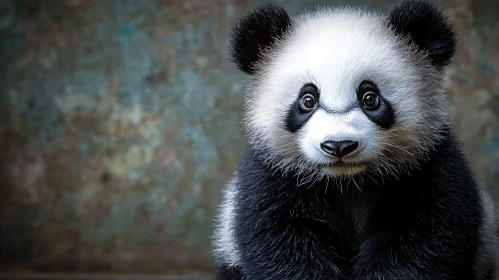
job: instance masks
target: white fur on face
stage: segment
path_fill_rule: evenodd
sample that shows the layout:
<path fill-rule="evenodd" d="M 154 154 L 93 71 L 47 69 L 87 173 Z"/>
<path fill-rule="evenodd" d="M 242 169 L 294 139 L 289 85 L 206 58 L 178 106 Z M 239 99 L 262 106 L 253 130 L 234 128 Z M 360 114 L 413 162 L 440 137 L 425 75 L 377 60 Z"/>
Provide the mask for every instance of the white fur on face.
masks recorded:
<path fill-rule="evenodd" d="M 226 187 L 224 192 L 223 203 L 217 217 L 217 224 L 214 239 L 214 249 L 215 257 L 222 263 L 230 267 L 238 264 L 239 260 L 239 252 L 237 248 L 234 235 L 235 215 L 235 198 L 237 195 L 237 190 L 238 178 L 236 173 L 229 182 Z"/>
<path fill-rule="evenodd" d="M 254 146 L 267 151 L 265 155 L 269 161 L 282 168 L 314 169 L 316 164 L 324 159 L 316 150 L 320 148 L 320 143 L 326 135 L 331 138 L 341 140 L 347 136 L 355 137 L 365 150 L 355 155 L 355 161 L 370 161 L 373 168 L 382 173 L 395 174 L 403 166 L 412 164 L 439 140 L 439 131 L 446 122 L 445 103 L 442 86 L 442 74 L 435 69 L 423 55 L 397 37 L 388 28 L 386 18 L 376 14 L 356 10 L 339 9 L 322 11 L 303 16 L 294 22 L 294 27 L 260 66 L 260 71 L 247 88 L 246 111 L 247 128 L 250 140 Z M 378 86 L 382 95 L 391 105 L 394 110 L 396 122 L 388 131 L 379 128 L 358 109 L 345 113 L 357 100 L 356 89 L 364 80 L 370 80 Z M 320 89 L 320 101 L 329 111 L 340 112 L 331 114 L 318 110 L 297 133 L 288 132 L 284 126 L 287 111 L 296 99 L 301 88 L 305 83 L 313 83 Z M 352 175 L 364 170 L 353 166 L 351 169 L 333 170 L 327 176 Z"/>
<path fill-rule="evenodd" d="M 332 158 L 326 155 L 321 149 L 320 144 L 324 141 L 328 140 L 339 141 L 355 141 L 359 143 L 358 147 L 354 152 L 341 159 L 345 162 L 353 162 L 357 163 L 369 159 L 371 155 L 379 153 L 379 146 L 377 137 L 365 137 L 369 135 L 376 135 L 378 129 L 376 125 L 368 119 L 369 118 L 358 108 L 343 114 L 331 114 L 319 109 L 298 133 L 300 141 L 299 145 L 301 150 L 311 161 L 321 165 L 326 165 L 332 162 Z M 326 167 L 324 170 L 332 176 L 345 176 L 352 175 L 363 170 L 363 167 L 337 168 Z"/>

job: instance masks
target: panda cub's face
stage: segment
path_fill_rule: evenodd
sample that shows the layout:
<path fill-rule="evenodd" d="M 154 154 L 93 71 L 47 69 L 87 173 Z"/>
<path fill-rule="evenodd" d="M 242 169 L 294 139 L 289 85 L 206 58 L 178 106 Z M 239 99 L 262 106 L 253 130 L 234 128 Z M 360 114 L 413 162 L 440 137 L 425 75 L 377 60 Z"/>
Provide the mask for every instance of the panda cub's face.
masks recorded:
<path fill-rule="evenodd" d="M 268 29 L 261 28 L 263 19 L 258 19 L 257 28 L 262 34 L 274 32 L 270 43 L 259 43 L 259 52 L 248 48 L 248 38 L 238 39 L 254 18 L 246 17 L 236 29 L 233 44 L 233 55 L 240 68 L 252 75 L 246 94 L 245 112 L 250 141 L 272 165 L 287 170 L 310 171 L 318 177 L 347 177 L 366 172 L 371 172 L 389 175 L 406 170 L 440 139 L 440 132 L 446 121 L 441 68 L 448 63 L 453 50 L 453 37 L 449 26 L 444 25 L 444 35 L 450 36 L 447 41 L 452 44 L 446 57 L 439 52 L 432 56 L 432 45 L 418 46 L 418 36 L 408 37 L 405 24 L 397 31 L 399 21 L 406 20 L 407 14 L 398 15 L 395 10 L 389 19 L 380 15 L 351 9 L 324 10 L 291 20 L 282 9 L 274 6 L 267 6 L 256 12 L 252 16 L 270 13 L 265 19 L 273 18 Z M 422 44 L 432 44 L 431 40 L 422 38 Z M 427 4 L 417 0 L 411 4 Z"/>

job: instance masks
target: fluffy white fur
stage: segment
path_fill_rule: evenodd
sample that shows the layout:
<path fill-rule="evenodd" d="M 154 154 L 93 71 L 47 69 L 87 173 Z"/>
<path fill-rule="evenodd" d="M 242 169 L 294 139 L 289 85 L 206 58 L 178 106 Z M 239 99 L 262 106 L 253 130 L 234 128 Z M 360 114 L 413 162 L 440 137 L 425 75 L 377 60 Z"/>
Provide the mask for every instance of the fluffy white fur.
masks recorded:
<path fill-rule="evenodd" d="M 342 141 L 347 140 L 359 142 L 359 147 L 352 153 L 341 159 L 345 162 L 349 162 L 353 159 L 354 163 L 363 160 L 368 159 L 373 152 L 379 153 L 378 149 L 377 138 L 365 138 L 364 135 L 374 135 L 377 130 L 376 125 L 367 118 L 365 114 L 360 110 L 353 110 L 341 115 L 329 114 L 322 110 L 316 112 L 311 118 L 306 126 L 301 129 L 298 133 L 301 152 L 309 159 L 317 164 L 326 165 L 321 168 L 332 176 L 345 176 L 354 175 L 366 168 L 362 166 L 341 167 L 332 169 L 329 165 L 333 159 L 322 151 L 320 147 L 320 143 L 326 140 Z"/>
<path fill-rule="evenodd" d="M 217 229 L 214 239 L 214 248 L 215 246 L 214 255 L 223 263 L 229 266 L 236 266 L 239 260 L 239 254 L 235 240 L 234 241 L 233 231 L 235 207 L 235 197 L 238 193 L 236 188 L 238 181 L 237 173 L 235 173 L 225 188 L 223 200 L 223 204 L 222 204 L 216 219 Z"/>

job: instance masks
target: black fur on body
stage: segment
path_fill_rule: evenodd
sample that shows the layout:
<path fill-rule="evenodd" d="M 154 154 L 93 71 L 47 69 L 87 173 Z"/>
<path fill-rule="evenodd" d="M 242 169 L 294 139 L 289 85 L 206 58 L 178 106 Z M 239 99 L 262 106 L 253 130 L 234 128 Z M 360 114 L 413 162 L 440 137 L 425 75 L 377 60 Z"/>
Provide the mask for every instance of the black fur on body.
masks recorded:
<path fill-rule="evenodd" d="M 387 279 L 470 280 L 493 279 L 493 268 L 494 264 L 490 263 L 483 278 L 477 278 L 474 268 L 477 249 L 482 245 L 479 230 L 484 220 L 478 186 L 453 136 L 446 131 L 445 139 L 429 156 L 428 161 L 421 161 L 419 169 L 398 178 L 366 178 L 360 191 L 353 183 L 343 182 L 343 189 L 328 186 L 326 181 L 317 182 L 308 187 L 296 185 L 297 178 L 291 175 L 285 176 L 265 165 L 249 147 L 238 171 L 239 182 L 234 231 L 241 257 L 239 267 L 229 268 L 220 263 L 218 269 L 219 279 L 277 280 L 348 279 L 362 280 Z"/>

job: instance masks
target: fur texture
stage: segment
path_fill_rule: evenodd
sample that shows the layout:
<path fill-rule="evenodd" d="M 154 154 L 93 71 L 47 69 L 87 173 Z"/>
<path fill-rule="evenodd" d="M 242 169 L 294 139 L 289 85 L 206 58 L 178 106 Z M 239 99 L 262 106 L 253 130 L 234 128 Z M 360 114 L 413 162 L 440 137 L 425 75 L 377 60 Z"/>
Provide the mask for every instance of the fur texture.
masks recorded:
<path fill-rule="evenodd" d="M 216 246 L 216 255 L 218 258 L 218 262 L 230 267 L 237 265 L 239 261 L 239 253 L 237 247 L 236 239 L 233 229 L 233 225 L 236 224 L 235 210 L 236 196 L 238 196 L 237 188 L 239 179 L 237 173 L 236 173 L 226 187 L 224 194 L 224 206 L 222 209 L 217 222 L 219 226 L 215 240 Z"/>
<path fill-rule="evenodd" d="M 262 53 L 265 49 L 269 49 L 289 28 L 291 24 L 291 20 L 286 11 L 282 8 L 271 3 L 256 10 L 249 14 L 240 21 L 233 30 L 231 45 L 232 47 L 230 51 L 234 61 L 240 70 L 249 74 L 253 74 L 257 63 L 263 59 Z"/>
<path fill-rule="evenodd" d="M 495 226 L 493 206 L 488 196 L 477 184 L 448 123 L 443 84 L 443 67 L 449 63 L 454 53 L 455 40 L 452 28 L 444 14 L 427 1 L 416 0 L 403 2 L 388 16 L 353 8 L 322 9 L 291 20 L 283 8 L 272 5 L 263 6 L 240 20 L 233 32 L 231 53 L 238 68 L 249 74 L 244 107 L 249 147 L 232 179 L 226 187 L 215 230 L 215 251 L 219 279 L 334 279 L 372 280 L 376 279 L 491 280 L 495 274 Z M 325 141 L 358 142 L 357 149 L 338 158 L 320 149 Z"/>
<path fill-rule="evenodd" d="M 360 280 L 381 279 L 468 279 L 492 279 L 493 258 L 481 263 L 480 273 L 474 269 L 478 256 L 487 255 L 482 246 L 490 247 L 480 233 L 485 218 L 478 188 L 453 138 L 450 134 L 429 156 L 431 160 L 421 162 L 419 169 L 412 174 L 380 181 L 376 178 L 364 180 L 362 193 L 351 183 L 343 182 L 345 189 L 327 188 L 328 181 L 318 181 L 310 188 L 296 186 L 296 178 L 275 173 L 259 159 L 251 148 L 247 152 L 239 169 L 238 201 L 233 231 L 239 246 L 237 250 L 240 260 L 232 269 L 249 279 L 356 279 Z"/>
<path fill-rule="evenodd" d="M 376 173 L 395 174 L 403 172 L 437 143 L 441 137 L 438 130 L 446 123 L 445 101 L 441 81 L 443 74 L 432 65 L 424 54 L 414 55 L 418 50 L 404 39 L 397 36 L 387 26 L 387 19 L 379 15 L 354 9 L 332 9 L 304 15 L 296 19 L 291 29 L 278 41 L 274 43 L 274 48 L 262 53 L 266 57 L 259 64 L 259 71 L 251 76 L 245 99 L 245 122 L 250 142 L 258 150 L 271 151 L 262 155 L 270 163 L 286 170 L 300 168 L 302 173 L 314 170 L 315 174 L 308 179 L 323 178 L 329 176 L 352 176 L 350 171 L 322 169 L 317 166 L 330 161 L 312 147 L 328 135 L 335 135 L 340 140 L 357 140 L 360 144 L 358 159 Z M 375 81 L 384 100 L 393 106 L 395 120 L 389 130 L 380 130 L 377 124 L 369 120 L 369 116 L 359 109 L 357 91 L 361 83 L 366 80 Z M 303 85 L 313 83 L 319 90 L 321 110 L 317 110 L 297 132 L 288 131 L 283 124 L 298 93 Z M 347 114 L 330 114 L 343 112 Z M 325 127 L 325 123 L 332 124 Z"/>
<path fill-rule="evenodd" d="M 393 10 L 390 16 L 390 23 L 398 34 L 409 39 L 413 43 L 417 46 L 419 50 L 426 52 L 431 60 L 433 65 L 440 68 L 449 64 L 455 51 L 455 36 L 452 28 L 443 13 L 435 8 L 428 8 L 428 3 L 424 1 L 408 1 Z"/>

